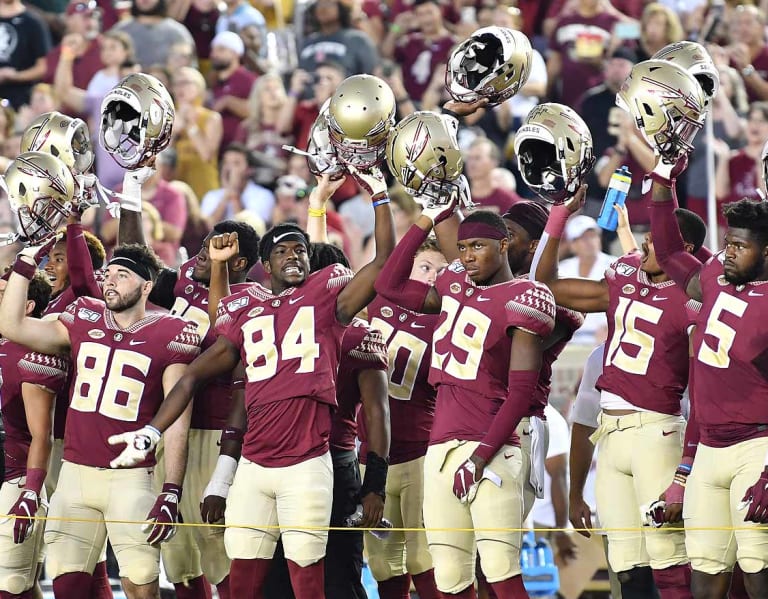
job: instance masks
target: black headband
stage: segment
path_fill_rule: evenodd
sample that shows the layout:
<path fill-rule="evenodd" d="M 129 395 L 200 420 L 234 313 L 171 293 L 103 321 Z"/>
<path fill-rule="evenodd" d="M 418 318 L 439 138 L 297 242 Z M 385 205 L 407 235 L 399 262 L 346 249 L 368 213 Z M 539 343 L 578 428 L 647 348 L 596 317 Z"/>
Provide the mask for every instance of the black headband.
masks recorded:
<path fill-rule="evenodd" d="M 289 241 L 298 241 L 305 245 L 307 251 L 309 251 L 309 247 L 306 236 L 299 230 L 291 229 L 279 234 L 273 234 L 267 238 L 264 249 L 264 255 L 262 256 L 262 260 L 268 260 L 272 250 L 278 243 Z"/>
<path fill-rule="evenodd" d="M 130 270 L 146 281 L 152 281 L 153 279 L 150 269 L 144 264 L 135 261 L 129 258 L 123 256 L 119 256 L 111 259 L 107 266 L 115 265 L 124 267 Z"/>

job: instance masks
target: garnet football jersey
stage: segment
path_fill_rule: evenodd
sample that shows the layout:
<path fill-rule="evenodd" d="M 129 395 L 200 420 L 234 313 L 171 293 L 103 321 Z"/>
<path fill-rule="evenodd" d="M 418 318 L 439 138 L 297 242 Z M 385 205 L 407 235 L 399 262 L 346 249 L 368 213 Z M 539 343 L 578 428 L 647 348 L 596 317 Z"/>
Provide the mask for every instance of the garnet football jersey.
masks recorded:
<path fill-rule="evenodd" d="M 768 312 L 768 282 L 762 281 L 735 286 L 727 282 L 723 276 L 722 253 L 713 257 L 703 268 L 700 275 L 703 303 L 693 337 L 695 361 L 694 394 L 697 420 L 699 424 L 702 443 L 715 447 L 729 446 L 747 439 L 768 435 L 768 336 L 765 332 L 765 319 Z"/>
<path fill-rule="evenodd" d="M 22 394 L 22 384 L 27 383 L 43 387 L 57 394 L 65 388 L 68 362 L 64 357 L 30 352 L 27 347 L 0 338 L 0 408 L 6 435 L 4 448 L 6 472 L 4 481 L 10 480 L 26 474 L 26 465 L 31 436 L 27 425 L 25 409 Z"/>
<path fill-rule="evenodd" d="M 442 298 L 441 311 L 433 337 L 431 369 L 429 380 L 437 389 L 437 403 L 430 443 L 434 444 L 453 439 L 470 440 L 481 440 L 487 431 L 493 418 L 508 394 L 508 380 L 511 346 L 510 329 L 519 328 L 545 338 L 554 331 L 555 303 L 551 291 L 540 283 L 519 279 L 490 286 L 478 286 L 470 279 L 461 263 L 457 259 L 437 278 L 436 287 Z"/>
<path fill-rule="evenodd" d="M 597 383 L 597 388 L 617 395 L 629 403 L 645 410 L 674 415 L 681 414 L 680 402 L 688 381 L 689 361 L 689 327 L 693 325 L 701 304 L 689 298 L 672 280 L 654 284 L 641 269 L 642 254 L 635 252 L 621 257 L 606 270 L 605 277 L 609 292 L 608 329 L 603 372 Z"/>
<path fill-rule="evenodd" d="M 390 464 L 404 463 L 425 456 L 435 411 L 435 389 L 428 381 L 431 353 L 432 336 L 438 319 L 438 314 L 421 314 L 409 311 L 378 295 L 366 309 L 372 326 L 382 333 L 387 344 L 389 356 L 389 402 L 391 435 Z M 362 443 L 360 454 L 363 464 L 367 453 L 367 440 L 362 419 L 359 433 Z"/>
<path fill-rule="evenodd" d="M 336 383 L 342 338 L 347 327 L 336 320 L 336 298 L 353 276 L 352 271 L 336 263 L 309 275 L 302 285 L 287 288 L 277 296 L 261 285 L 255 284 L 222 300 L 218 309 L 216 332 L 238 348 L 246 371 L 245 397 L 248 425 L 243 446 L 243 456 L 263 466 L 278 467 L 294 464 L 327 451 L 330 431 L 330 410 L 336 406 Z M 300 433 L 300 428 L 310 426 L 304 435 Z"/>
<path fill-rule="evenodd" d="M 189 260 L 179 268 L 177 281 L 174 287 L 175 301 L 171 310 L 171 314 L 185 320 L 196 324 L 198 333 L 202 339 L 202 352 L 209 348 L 216 341 L 216 335 L 211 327 L 208 312 L 209 289 L 206 285 L 192 279 L 192 272 L 197 257 Z M 219 430 L 225 427 L 230 410 L 231 398 L 231 376 L 227 374 L 216 378 L 198 389 L 195 395 L 190 428 L 199 429 Z M 230 285 L 231 292 L 235 293 L 251 285 L 250 282 Z"/>
<path fill-rule="evenodd" d="M 64 459 L 77 464 L 105 468 L 122 451 L 123 447 L 108 445 L 107 440 L 110 436 L 138 429 L 150 422 L 164 398 L 162 379 L 166 367 L 175 363 L 188 364 L 200 353 L 200 338 L 196 331 L 196 326 L 181 319 L 157 313 L 150 313 L 130 327 L 122 330 L 103 301 L 89 298 L 79 298 L 58 317 L 69 333 L 74 371 L 64 441 Z M 152 453 L 139 467 L 154 465 L 155 459 Z"/>
<path fill-rule="evenodd" d="M 338 406 L 333 416 L 330 440 L 330 446 L 335 449 L 351 451 L 355 449 L 355 441 L 358 430 L 357 417 L 361 399 L 357 376 L 364 370 L 378 370 L 387 371 L 388 365 L 387 347 L 381 333 L 359 318 L 355 318 L 347 329 L 342 340 L 341 358 L 339 363 L 336 398 Z"/>

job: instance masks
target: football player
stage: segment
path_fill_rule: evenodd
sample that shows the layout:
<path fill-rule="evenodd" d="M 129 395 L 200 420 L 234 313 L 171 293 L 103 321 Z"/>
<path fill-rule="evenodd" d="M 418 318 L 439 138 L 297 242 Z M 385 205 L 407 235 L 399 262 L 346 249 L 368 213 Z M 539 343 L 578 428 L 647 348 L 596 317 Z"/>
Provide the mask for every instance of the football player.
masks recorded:
<path fill-rule="evenodd" d="M 67 358 L 31 352 L 23 346 L 3 338 L 0 342 L 0 377 L 2 383 L 2 398 L 0 402 L 6 434 L 4 451 L 6 468 L 0 493 L 0 513 L 15 517 L 0 520 L 0 597 L 36 597 L 40 589 L 35 590 L 42 562 L 43 523 L 29 519 L 36 516 L 45 517 L 47 510 L 46 492 L 43 487 L 51 451 L 52 418 L 54 398 L 65 386 L 68 363 Z M 25 314 L 32 318 L 40 318 L 51 295 L 51 285 L 39 270 L 30 281 L 25 304 Z M 0 298 L 7 283 L 3 279 L 0 283 Z"/>
<path fill-rule="evenodd" d="M 483 211 L 474 212 L 460 225 L 458 234 L 460 259 L 450 264 L 432 287 L 409 279 L 415 253 L 435 224 L 454 213 L 455 202 L 425 208 L 416 223 L 402 239 L 376 283 L 377 291 L 388 298 L 397 297 L 400 306 L 428 313 L 440 313 L 433 338 L 430 380 L 437 388 L 436 412 L 424 465 L 424 517 L 438 590 L 461 597 L 474 597 L 474 567 L 476 550 L 480 555 L 484 572 L 499 598 L 525 597 L 520 567 L 522 511 L 521 452 L 515 429 L 532 405 L 541 364 L 542 340 L 553 331 L 555 307 L 551 293 L 539 283 L 514 279 L 507 258 L 507 228 L 499 215 Z M 511 532 L 454 532 L 445 529 L 488 529 L 503 527 Z"/>
<path fill-rule="evenodd" d="M 768 204 L 744 199 L 724 206 L 724 212 L 728 226 L 725 236 L 725 249 L 704 265 L 686 256 L 680 231 L 672 216 L 675 210 L 674 190 L 676 177 L 685 168 L 687 157 L 684 149 L 676 156 L 662 153 L 653 172 L 653 199 L 651 211 L 651 225 L 660 264 L 690 297 L 703 302 L 693 335 L 694 369 L 692 398 L 699 430 L 699 444 L 690 475 L 680 481 L 686 495 L 682 513 L 686 527 L 686 546 L 693 570 L 692 591 L 696 599 L 725 598 L 736 560 L 743 571 L 746 590 L 752 599 L 768 596 L 768 538 L 763 525 L 766 521 L 768 470 L 765 466 L 768 449 L 766 401 L 768 394 L 765 357 L 768 353 L 762 322 L 768 291 Z"/>
<path fill-rule="evenodd" d="M 200 339 L 193 325 L 169 316 L 146 312 L 147 298 L 160 265 L 155 255 L 143 245 L 118 246 L 106 270 L 103 301 L 83 297 L 68 306 L 57 321 L 41 321 L 24 316 L 25 296 L 35 263 L 23 255 L 14 265 L 0 309 L 0 333 L 37 351 L 58 354 L 72 353 L 74 368 L 64 445 L 64 465 L 50 511 L 51 523 L 44 534 L 48 547 L 47 563 L 57 597 L 89 596 L 92 572 L 108 533 L 115 552 L 125 593 L 132 599 L 158 596 L 159 542 L 169 539 L 174 532 L 186 463 L 186 448 L 189 411 L 174 423 L 165 439 L 166 482 L 159 497 L 152 490 L 154 455 L 144 451 L 143 459 L 127 466 L 119 456 L 119 445 L 126 443 L 133 448 L 135 426 L 146 424 L 163 400 L 163 396 L 182 375 L 188 363 L 199 353 Z M 120 522 L 150 520 L 143 529 Z M 66 520 L 76 514 L 81 520 Z"/>
<path fill-rule="evenodd" d="M 309 275 L 309 241 L 305 232 L 291 224 L 276 225 L 261 239 L 260 256 L 270 280 L 268 286 L 254 285 L 221 301 L 216 327 L 219 336 L 215 344 L 200 356 L 166 401 L 151 426 L 163 431 L 184 411 L 197 386 L 215 376 L 230 373 L 241 359 L 246 367 L 246 402 L 249 415 L 242 456 L 227 503 L 225 541 L 228 556 L 233 559 L 230 575 L 230 593 L 236 597 L 258 596 L 261 592 L 278 536 L 282 536 L 294 592 L 299 599 L 323 597 L 324 560 L 327 531 L 290 529 L 291 524 L 314 527 L 329 526 L 332 492 L 332 469 L 328 443 L 341 339 L 352 318 L 373 299 L 373 282 L 394 246 L 394 232 L 384 176 L 377 167 L 364 172 L 349 166 L 350 172 L 372 197 L 375 215 L 376 257 L 355 275 L 339 264 Z M 378 480 L 370 484 L 375 488 L 383 488 L 387 465 L 386 456 L 374 456 Z M 135 433 L 153 445 L 152 428 Z M 132 461 L 144 458 L 130 446 L 125 451 Z M 281 532 L 253 528 L 260 524 L 281 527 Z M 297 436 L 295 430 L 305 428 L 305 433 Z"/>

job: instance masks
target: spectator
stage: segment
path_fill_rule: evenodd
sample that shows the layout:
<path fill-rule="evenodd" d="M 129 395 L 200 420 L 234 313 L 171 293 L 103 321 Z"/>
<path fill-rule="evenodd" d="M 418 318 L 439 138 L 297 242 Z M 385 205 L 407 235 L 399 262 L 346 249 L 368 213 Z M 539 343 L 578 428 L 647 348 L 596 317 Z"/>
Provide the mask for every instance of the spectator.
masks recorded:
<path fill-rule="evenodd" d="M 723 204 L 747 198 L 757 201 L 761 201 L 760 190 L 764 191 L 762 181 L 762 167 L 761 156 L 762 148 L 768 136 L 768 102 L 760 101 L 751 103 L 746 126 L 746 146 L 734 153 L 724 140 L 716 140 L 715 150 L 719 159 L 716 169 L 715 183 L 718 208 L 718 223 L 722 228 L 727 225 L 720 209 Z"/>
<path fill-rule="evenodd" d="M 239 33 L 248 26 L 256 26 L 261 33 L 262 39 L 266 40 L 267 30 L 265 18 L 259 10 L 255 8 L 245 0 L 223 0 L 224 10 L 220 15 L 216 24 L 216 34 L 226 31 Z M 266 44 L 264 44 L 264 50 L 266 50 Z"/>
<path fill-rule="evenodd" d="M 596 86 L 586 90 L 577 107 L 577 112 L 581 115 L 592 134 L 594 156 L 602 157 L 608 149 L 619 143 L 619 125 L 625 117 L 622 110 L 615 103 L 616 94 L 636 63 L 638 57 L 633 49 L 621 46 L 613 51 L 603 64 L 603 82 Z M 598 214 L 605 192 L 605 186 L 600 185 L 597 176 L 598 169 L 594 169 L 588 180 L 589 185 L 587 202 L 590 204 L 587 209 L 590 214 Z"/>
<path fill-rule="evenodd" d="M 472 199 L 482 210 L 489 210 L 502 214 L 521 198 L 515 193 L 496 187 L 494 183 L 493 173 L 494 169 L 500 166 L 501 154 L 497 145 L 485 137 L 480 137 L 470 144 L 465 156 L 465 171 L 469 181 Z"/>
<path fill-rule="evenodd" d="M 313 32 L 305 40 L 299 54 L 299 68 L 311 73 L 319 64 L 330 60 L 341 64 L 348 75 L 373 73 L 378 64 L 379 58 L 377 51 L 368 37 L 361 32 L 351 28 L 351 16 L 350 8 L 339 0 L 316 0 L 309 9 L 307 14 L 310 28 Z"/>
<path fill-rule="evenodd" d="M 165 67 L 170 73 L 176 73 L 177 70 L 183 67 L 197 67 L 196 49 L 194 45 L 188 42 L 179 42 L 171 46 Z"/>
<path fill-rule="evenodd" d="M 286 153 L 281 147 L 291 142 L 290 138 L 281 133 L 278 127 L 280 115 L 287 96 L 281 77 L 277 72 L 270 72 L 260 77 L 254 86 L 249 101 L 249 115 L 239 126 L 235 137 L 236 141 L 244 144 L 251 153 L 255 165 L 254 182 L 267 186 L 272 185 L 281 175 L 285 174 L 287 166 Z"/>
<path fill-rule="evenodd" d="M 274 64 L 266 55 L 267 41 L 262 30 L 255 25 L 248 25 L 238 32 L 245 45 L 245 51 L 242 61 L 244 67 L 250 71 L 257 74 L 263 74 L 274 68 L 281 68 L 291 70 L 289 66 L 284 64 Z"/>
<path fill-rule="evenodd" d="M 32 89 L 30 104 L 21 107 L 17 115 L 17 119 L 16 126 L 19 130 L 23 130 L 39 115 L 59 109 L 59 102 L 52 86 L 45 83 L 38 83 Z"/>
<path fill-rule="evenodd" d="M 234 141 L 239 123 L 248 116 L 248 100 L 257 77 L 241 66 L 240 60 L 244 53 L 244 42 L 235 32 L 225 31 L 216 35 L 212 42 L 211 55 L 211 67 L 215 78 L 212 89 L 213 101 L 211 108 L 222 116 L 223 132 L 221 147 L 225 148 Z"/>
<path fill-rule="evenodd" d="M 222 187 L 208 192 L 202 199 L 201 212 L 212 223 L 231 218 L 245 210 L 253 213 L 266 223 L 270 222 L 275 202 L 275 198 L 271 191 L 254 183 L 251 179 L 253 164 L 248 150 L 242 144 L 232 144 L 224 150 L 220 165 L 220 179 Z"/>
<path fill-rule="evenodd" d="M 21 0 L 4 0 L 0 5 L 0 97 L 8 100 L 15 110 L 29 103 L 32 87 L 46 75 L 46 56 L 51 47 L 50 34 L 45 25 L 25 7 Z"/>
<path fill-rule="evenodd" d="M 604 278 L 605 271 L 616 258 L 601 251 L 601 230 L 594 219 L 585 215 L 578 215 L 570 219 L 565 229 L 565 238 L 568 243 L 573 256 L 560 261 L 558 268 L 558 276 L 563 279 L 568 278 L 580 278 L 598 281 Z M 604 312 L 587 314 L 583 325 L 574 335 L 572 341 L 577 344 L 597 345 L 604 340 L 607 333 L 606 316 Z"/>
<path fill-rule="evenodd" d="M 182 24 L 167 16 L 167 5 L 166 0 L 132 0 L 131 11 L 132 18 L 118 23 L 113 29 L 125 32 L 132 38 L 136 52 L 136 59 L 139 64 L 146 68 L 152 65 L 161 64 L 166 64 L 171 47 L 180 42 L 195 44 L 191 34 Z"/>
<path fill-rule="evenodd" d="M 161 217 L 158 210 L 149 202 L 144 201 L 142 204 L 142 222 L 144 234 L 146 240 L 164 264 L 171 267 L 177 263 L 176 255 L 170 249 L 163 241 L 163 226 Z"/>
<path fill-rule="evenodd" d="M 383 55 L 394 59 L 396 63 L 402 65 L 402 74 L 406 92 L 414 102 L 419 103 L 435 71 L 443 69 L 453 47 L 458 41 L 445 27 L 439 0 L 413 0 L 413 18 L 419 29 L 413 32 L 402 31 L 399 27 L 391 27 L 382 46 Z"/>
<path fill-rule="evenodd" d="M 501 167 L 495 167 L 491 173 L 492 183 L 493 187 L 499 189 L 507 191 L 516 195 L 517 183 L 514 174 L 508 169 Z"/>
<path fill-rule="evenodd" d="M 55 88 L 59 97 L 67 99 L 68 104 L 78 112 L 86 115 L 90 131 L 93 138 L 96 158 L 96 173 L 101 183 L 108 188 L 113 188 L 122 183 L 123 171 L 97 141 L 100 123 L 101 103 L 106 94 L 119 82 L 123 75 L 123 65 L 132 63 L 134 50 L 132 41 L 128 34 L 112 29 L 100 37 L 100 59 L 105 66 L 95 74 L 84 90 L 74 85 L 73 67 L 74 53 L 67 43 L 63 45 L 60 59 L 55 76 Z"/>
<path fill-rule="evenodd" d="M 46 73 L 44 81 L 53 84 L 56 70 L 62 50 L 66 45 L 74 55 L 72 68 L 74 85 L 78 88 L 85 89 L 92 78 L 103 66 L 100 56 L 101 52 L 99 40 L 99 12 L 95 0 L 84 1 L 80 0 L 71 0 L 66 10 L 65 25 L 65 34 L 60 44 L 51 49 L 46 57 Z M 62 107 L 67 113 L 77 112 L 75 108 L 67 103 L 66 98 L 62 98 Z M 81 112 L 76 115 L 84 117 Z"/>
<path fill-rule="evenodd" d="M 223 132 L 221 115 L 202 106 L 206 90 L 205 80 L 198 70 L 190 67 L 182 67 L 174 72 L 172 89 L 176 105 L 176 113 L 173 131 L 174 143 L 177 154 L 176 177 L 189 184 L 197 196 L 201 197 L 209 191 L 219 187 L 218 170 L 218 156 Z"/>
<path fill-rule="evenodd" d="M 649 59 L 657 52 L 667 45 L 685 39 L 685 33 L 678 17 L 669 7 L 657 2 L 652 2 L 645 7 L 642 14 L 640 30 L 640 36 L 637 49 L 637 62 L 641 62 Z"/>
<path fill-rule="evenodd" d="M 619 19 L 614 13 L 607 10 L 599 0 L 576 0 L 573 13 L 558 19 L 549 44 L 550 51 L 547 63 L 548 78 L 550 97 L 570 106 L 575 105 L 584 90 L 602 83 L 602 62 L 612 36 L 613 27 Z"/>
<path fill-rule="evenodd" d="M 193 37 L 196 50 L 195 54 L 198 61 L 200 70 L 204 75 L 208 75 L 210 63 L 209 59 L 211 42 L 215 34 L 215 27 L 220 14 L 215 0 L 193 0 L 182 2 L 172 2 L 168 11 L 168 16 L 183 24 Z"/>
<path fill-rule="evenodd" d="M 734 12 L 729 26 L 730 44 L 727 49 L 732 65 L 739 70 L 745 84 L 749 101 L 768 100 L 768 47 L 765 40 L 765 28 L 766 24 L 764 12 L 755 6 L 739 5 Z"/>

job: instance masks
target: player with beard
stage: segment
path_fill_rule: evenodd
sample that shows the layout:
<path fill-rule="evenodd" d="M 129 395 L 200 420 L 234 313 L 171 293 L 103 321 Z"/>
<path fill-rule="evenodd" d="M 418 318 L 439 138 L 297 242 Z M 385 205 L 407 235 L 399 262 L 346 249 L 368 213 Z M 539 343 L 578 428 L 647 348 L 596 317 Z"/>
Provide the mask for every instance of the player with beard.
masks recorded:
<path fill-rule="evenodd" d="M 37 351 L 55 354 L 72 353 L 74 366 L 64 447 L 64 463 L 49 515 L 53 519 L 45 534 L 48 549 L 47 564 L 57 598 L 81 597 L 90 595 L 91 574 L 108 533 L 118 561 L 124 590 L 131 599 L 155 598 L 159 592 L 159 543 L 173 536 L 185 467 L 189 410 L 173 424 L 165 439 L 166 484 L 157 499 L 152 487 L 154 456 L 144 451 L 142 458 L 126 468 L 117 446 L 127 443 L 134 448 L 135 433 L 126 431 L 138 427 L 158 442 L 160 434 L 146 425 L 163 400 L 163 396 L 183 374 L 187 364 L 199 353 L 200 340 L 194 326 L 174 317 L 146 312 L 146 302 L 160 264 L 154 254 L 143 245 L 118 246 L 106 270 L 103 301 L 83 297 L 67 307 L 57 321 L 42 321 L 25 317 L 24 310 L 29 278 L 34 274 L 34 262 L 23 255 L 15 263 L 0 308 L 0 333 Z M 151 520 L 143 529 L 124 522 Z"/>
<path fill-rule="evenodd" d="M 723 206 L 728 228 L 725 235 L 725 249 L 703 265 L 685 254 L 680 232 L 673 218 L 675 180 L 688 160 L 683 156 L 675 165 L 659 159 L 652 175 L 654 182 L 651 209 L 651 225 L 660 264 L 690 297 L 702 303 L 693 338 L 693 382 L 692 405 L 695 409 L 700 438 L 692 470 L 687 478 L 683 515 L 686 527 L 686 547 L 692 563 L 692 591 L 696 599 L 726 597 L 733 567 L 737 560 L 744 573 L 745 588 L 752 599 L 768 596 L 768 538 L 763 524 L 768 522 L 768 421 L 767 340 L 762 322 L 768 299 L 768 204 L 745 199 Z"/>
<path fill-rule="evenodd" d="M 596 485 L 597 508 L 601 523 L 608 529 L 609 560 L 621 583 L 623 596 L 627 599 L 654 597 L 654 583 L 664 599 L 690 597 L 690 568 L 685 550 L 685 536 L 682 530 L 664 528 L 647 535 L 642 531 L 642 510 L 654 502 L 677 477 L 676 471 L 683 458 L 683 438 L 685 425 L 680 406 L 682 394 L 688 383 L 689 327 L 693 324 L 698 308 L 658 265 L 651 236 L 647 234 L 640 253 L 629 253 L 618 259 L 607 271 L 602 281 L 557 278 L 557 258 L 559 243 L 569 216 L 580 208 L 586 189 L 584 185 L 567 203 L 553 207 L 532 268 L 536 278 L 549 285 L 559 305 L 583 312 L 606 312 L 608 316 L 608 339 L 603 373 L 598 380 L 601 397 L 600 425 L 592 438 L 598 445 L 598 465 Z M 685 252 L 697 252 L 705 239 L 706 228 L 701 219 L 690 211 L 679 209 L 674 213 L 685 238 Z M 668 521 L 678 521 L 682 498 L 669 493 L 670 510 L 676 503 L 676 516 Z M 682 462 L 681 469 L 689 468 L 687 459 Z"/>
<path fill-rule="evenodd" d="M 269 286 L 255 285 L 228 297 L 219 306 L 216 343 L 196 360 L 163 405 L 151 426 L 164 430 L 183 412 L 198 386 L 217 376 L 230 373 L 242 359 L 246 367 L 245 389 L 248 419 L 241 458 L 227 505 L 226 518 L 230 525 L 225 532 L 226 553 L 233 559 L 230 575 L 230 594 L 239 598 L 260 596 L 278 536 L 282 536 L 294 591 L 299 599 L 324 597 L 324 560 L 327 532 L 323 530 L 331 518 L 332 472 L 328 440 L 335 393 L 341 338 L 355 315 L 370 302 L 374 294 L 373 283 L 394 245 L 394 233 L 384 177 L 377 167 L 363 173 L 350 166 L 351 175 L 372 195 L 375 217 L 376 257 L 355 275 L 339 264 L 309 275 L 309 241 L 305 232 L 292 224 L 274 226 L 260 241 L 261 260 L 270 279 Z M 376 456 L 378 479 L 373 488 L 383 487 L 387 464 L 385 456 Z M 249 528 L 249 523 L 281 525 L 281 532 Z M 143 458 L 129 446 L 124 452 L 132 461 Z M 294 523 L 321 529 L 299 531 L 289 527 Z M 152 448 L 153 437 L 146 437 L 146 452 Z"/>
<path fill-rule="evenodd" d="M 246 276 L 258 258 L 259 236 L 251 226 L 237 221 L 222 221 L 214 226 L 212 231 L 205 239 L 199 253 L 179 268 L 173 288 L 174 301 L 170 314 L 196 324 L 203 351 L 212 345 L 216 339 L 209 315 L 221 297 L 209 286 L 213 269 L 217 269 L 217 274 L 228 282 L 233 293 L 247 288 Z M 231 377 L 222 375 L 197 390 L 193 404 L 189 437 L 188 466 L 184 484 L 185 492 L 180 507 L 186 522 L 202 524 L 199 505 L 204 490 L 214 471 L 219 453 L 219 441 L 223 431 L 226 439 L 226 425 L 231 403 Z M 210 597 L 209 582 L 216 586 L 221 599 L 229 599 L 228 577 L 230 565 L 224 546 L 224 529 L 220 527 L 199 527 L 182 527 L 172 540 L 162 546 L 162 555 L 166 576 L 174 585 L 179 599 L 190 599 Z M 212 237 L 223 234 L 234 234 L 239 242 L 237 251 L 222 263 L 212 260 L 209 251 Z M 173 279 L 170 272 L 162 284 L 167 285 Z"/>
<path fill-rule="evenodd" d="M 460 597 L 475 597 L 473 581 L 476 551 L 480 554 L 483 570 L 496 595 L 505 599 L 525 596 L 520 567 L 520 554 L 523 501 L 520 475 L 523 461 L 515 428 L 533 405 L 542 353 L 542 341 L 554 328 L 555 304 L 551 294 L 542 284 L 514 278 L 507 259 L 508 233 L 501 216 L 485 211 L 472 212 L 459 226 L 457 248 L 461 259 L 452 262 L 432 287 L 408 279 L 415 253 L 435 224 L 449 217 L 456 207 L 454 203 L 427 208 L 402 239 L 377 281 L 376 290 L 387 297 L 398 297 L 400 306 L 426 313 L 441 313 L 433 336 L 430 381 L 437 389 L 437 405 L 424 465 L 424 518 L 438 589 L 444 594 Z M 447 529 L 491 529 L 495 532 L 460 532 Z M 510 532 L 497 532 L 500 527 Z"/>
<path fill-rule="evenodd" d="M 67 358 L 30 352 L 27 348 L 3 338 L 0 342 L 0 378 L 2 384 L 2 398 L 0 402 L 5 428 L 5 471 L 0 489 L 0 513 L 13 516 L 0 520 L 0 597 L 7 599 L 14 597 L 30 599 L 39 596 L 40 591 L 37 584 L 42 565 L 42 545 L 44 525 L 28 518 L 46 516 L 47 500 L 43 487 L 51 451 L 52 416 L 54 399 L 57 393 L 65 387 L 68 364 Z M 40 318 L 51 295 L 51 286 L 40 271 L 30 280 L 24 314 L 33 318 Z M 0 284 L 0 299 L 6 285 L 4 279 Z"/>

